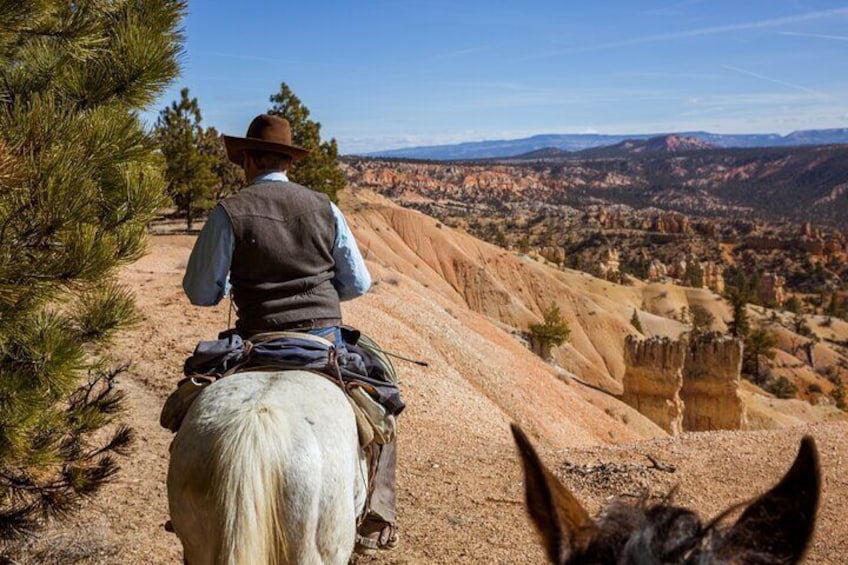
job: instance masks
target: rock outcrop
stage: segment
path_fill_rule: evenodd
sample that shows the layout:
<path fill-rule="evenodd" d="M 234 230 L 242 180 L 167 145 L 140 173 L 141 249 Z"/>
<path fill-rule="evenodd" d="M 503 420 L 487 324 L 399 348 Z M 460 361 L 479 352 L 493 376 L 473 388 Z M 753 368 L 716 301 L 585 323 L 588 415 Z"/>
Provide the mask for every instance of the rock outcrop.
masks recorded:
<path fill-rule="evenodd" d="M 823 235 L 821 230 L 812 230 L 808 228 L 800 230 L 801 237 L 791 234 L 774 234 L 768 235 L 754 234 L 743 237 L 742 242 L 745 248 L 761 251 L 778 250 L 798 250 L 812 257 L 830 257 L 845 253 L 846 249 L 845 237 L 837 230 Z M 816 235 L 803 235 L 811 232 Z"/>
<path fill-rule="evenodd" d="M 669 213 L 655 215 L 651 220 L 650 231 L 659 233 L 682 234 L 692 233 L 692 228 L 689 218 L 681 214 Z"/>
<path fill-rule="evenodd" d="M 725 289 L 725 280 L 723 274 L 723 270 L 721 266 L 713 262 L 702 262 L 701 267 L 703 274 L 703 281 L 704 287 L 708 288 L 719 294 L 723 293 Z"/>
<path fill-rule="evenodd" d="M 618 251 L 614 249 L 608 249 L 604 257 L 598 266 L 601 277 L 608 279 L 619 273 L 620 265 L 620 255 Z"/>
<path fill-rule="evenodd" d="M 777 307 L 782 306 L 786 298 L 785 286 L 786 280 L 784 277 L 773 273 L 765 273 L 761 279 L 757 290 L 758 296 L 763 304 L 772 305 Z"/>
<path fill-rule="evenodd" d="M 625 356 L 626 370 L 623 383 L 624 391 L 621 399 L 673 435 L 686 431 L 704 431 L 722 429 L 743 429 L 747 427 L 747 413 L 739 393 L 742 352 L 741 340 L 715 334 L 707 334 L 693 338 L 687 342 L 662 338 L 640 339 L 635 336 L 627 336 L 625 344 Z"/>
<path fill-rule="evenodd" d="M 566 252 L 564 248 L 560 246 L 547 246 L 539 249 L 538 254 L 548 261 L 557 265 L 564 264 L 566 259 Z"/>
<path fill-rule="evenodd" d="M 669 268 L 663 263 L 656 259 L 652 259 L 648 269 L 648 280 L 651 282 L 660 282 L 665 280 L 669 275 Z"/>
<path fill-rule="evenodd" d="M 747 416 L 745 407 L 739 393 L 742 352 L 742 343 L 739 339 L 715 334 L 708 334 L 692 339 L 687 348 L 683 371 L 683 383 L 680 395 L 684 405 L 683 426 L 684 431 L 703 431 L 723 429 L 745 429 L 747 425 Z"/>
<path fill-rule="evenodd" d="M 670 434 L 677 435 L 683 431 L 683 403 L 679 394 L 683 383 L 683 367 L 686 351 L 683 342 L 662 338 L 654 338 L 643 340 L 631 335 L 625 340 L 625 357 L 626 371 L 624 376 L 622 400 L 643 414 Z"/>

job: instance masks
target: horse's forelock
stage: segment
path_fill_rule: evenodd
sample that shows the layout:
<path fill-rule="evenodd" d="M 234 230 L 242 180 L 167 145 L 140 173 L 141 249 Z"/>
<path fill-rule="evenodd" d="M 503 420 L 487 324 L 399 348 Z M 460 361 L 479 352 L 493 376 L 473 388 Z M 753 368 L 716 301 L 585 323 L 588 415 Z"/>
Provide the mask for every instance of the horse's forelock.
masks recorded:
<path fill-rule="evenodd" d="M 698 562 L 690 560 L 700 553 L 700 548 L 709 532 L 705 531 L 697 514 L 686 509 L 670 505 L 625 504 L 621 502 L 614 502 L 604 513 L 600 521 L 597 534 L 585 553 L 569 561 L 571 563 L 629 563 L 645 565 Z"/>

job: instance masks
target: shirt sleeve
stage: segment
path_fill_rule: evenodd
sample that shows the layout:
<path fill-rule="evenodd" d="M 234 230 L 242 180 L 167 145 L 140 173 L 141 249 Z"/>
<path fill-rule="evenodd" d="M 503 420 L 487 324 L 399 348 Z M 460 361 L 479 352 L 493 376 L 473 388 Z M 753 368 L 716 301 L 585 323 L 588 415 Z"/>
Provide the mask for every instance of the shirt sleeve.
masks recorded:
<path fill-rule="evenodd" d="M 336 236 L 333 251 L 333 256 L 335 263 L 335 275 L 332 282 L 338 293 L 340 300 L 344 301 L 364 295 L 371 286 L 371 277 L 352 233 L 342 213 L 336 205 L 331 202 L 331 208 L 335 219 L 336 229 Z"/>
<path fill-rule="evenodd" d="M 234 233 L 230 219 L 223 207 L 218 205 L 211 212 L 193 247 L 183 280 L 183 288 L 192 304 L 200 306 L 212 306 L 218 304 L 229 291 L 228 275 L 234 249 Z"/>

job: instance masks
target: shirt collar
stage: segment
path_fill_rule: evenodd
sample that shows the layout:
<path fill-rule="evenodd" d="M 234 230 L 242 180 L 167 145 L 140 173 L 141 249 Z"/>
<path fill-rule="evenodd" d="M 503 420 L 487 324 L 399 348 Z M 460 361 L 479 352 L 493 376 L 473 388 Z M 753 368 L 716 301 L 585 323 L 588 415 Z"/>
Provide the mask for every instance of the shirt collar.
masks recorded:
<path fill-rule="evenodd" d="M 276 172 L 271 172 L 258 175 L 252 179 L 250 184 L 254 184 L 262 182 L 288 182 L 288 178 L 285 172 L 278 171 Z"/>

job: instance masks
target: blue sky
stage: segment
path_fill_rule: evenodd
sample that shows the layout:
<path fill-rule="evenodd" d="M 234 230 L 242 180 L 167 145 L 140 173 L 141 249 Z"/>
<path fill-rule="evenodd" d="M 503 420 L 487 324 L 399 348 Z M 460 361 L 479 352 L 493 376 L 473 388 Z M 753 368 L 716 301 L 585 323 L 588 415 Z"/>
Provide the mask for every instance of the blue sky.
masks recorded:
<path fill-rule="evenodd" d="M 242 135 L 252 117 L 270 108 L 268 97 L 287 82 L 322 124 L 323 137 L 336 137 L 343 153 L 484 139 L 518 138 L 539 133 L 654 133 L 703 129 L 721 133 L 788 132 L 799 129 L 848 127 L 848 2 L 774 0 L 523 1 L 519 2 L 416 0 L 380 0 L 295 2 L 190 0 L 185 26 L 187 37 L 183 74 L 157 106 L 144 115 L 148 122 L 186 86 L 199 100 L 205 123 L 229 134 Z"/>

